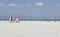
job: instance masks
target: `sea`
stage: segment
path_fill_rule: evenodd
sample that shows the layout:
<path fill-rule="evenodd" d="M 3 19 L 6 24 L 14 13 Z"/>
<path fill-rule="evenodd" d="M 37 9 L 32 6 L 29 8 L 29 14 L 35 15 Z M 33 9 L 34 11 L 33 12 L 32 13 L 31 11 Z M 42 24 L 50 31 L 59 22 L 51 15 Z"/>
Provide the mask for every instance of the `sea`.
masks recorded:
<path fill-rule="evenodd" d="M 15 15 L 15 18 L 19 18 L 21 22 L 22 21 L 60 21 L 60 18 L 56 18 L 55 16 L 55 18 L 51 17 L 16 17 Z M 9 19 L 9 15 L 8 17 L 6 16 L 0 16 L 0 21 L 8 21 Z"/>

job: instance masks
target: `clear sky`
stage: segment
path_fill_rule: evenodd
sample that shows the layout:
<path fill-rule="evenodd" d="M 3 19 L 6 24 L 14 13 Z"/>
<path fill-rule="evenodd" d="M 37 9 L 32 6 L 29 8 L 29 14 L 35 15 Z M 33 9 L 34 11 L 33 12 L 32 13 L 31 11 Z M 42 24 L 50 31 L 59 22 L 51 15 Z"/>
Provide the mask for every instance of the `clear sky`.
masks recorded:
<path fill-rule="evenodd" d="M 23 16 L 36 17 L 60 17 L 60 0 L 0 0 L 0 16 Z"/>

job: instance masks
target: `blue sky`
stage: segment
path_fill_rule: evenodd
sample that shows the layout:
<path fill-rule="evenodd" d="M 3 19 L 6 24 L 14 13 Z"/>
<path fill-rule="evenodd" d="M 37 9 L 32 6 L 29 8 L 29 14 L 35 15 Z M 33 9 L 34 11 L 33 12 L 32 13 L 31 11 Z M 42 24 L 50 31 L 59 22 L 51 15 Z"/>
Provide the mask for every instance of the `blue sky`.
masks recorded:
<path fill-rule="evenodd" d="M 23 16 L 36 17 L 60 17 L 60 0 L 0 0 L 0 16 Z"/>

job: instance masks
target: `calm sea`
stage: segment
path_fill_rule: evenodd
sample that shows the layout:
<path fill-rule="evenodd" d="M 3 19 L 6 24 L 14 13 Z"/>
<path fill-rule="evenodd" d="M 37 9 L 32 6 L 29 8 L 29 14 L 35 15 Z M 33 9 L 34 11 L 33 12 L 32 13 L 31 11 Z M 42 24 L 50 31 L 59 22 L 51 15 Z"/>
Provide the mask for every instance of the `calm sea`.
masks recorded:
<path fill-rule="evenodd" d="M 30 18 L 27 18 L 27 17 L 17 17 L 18 18 L 20 19 L 20 21 L 60 21 L 60 18 L 32 18 L 30 17 Z M 8 21 L 9 20 L 9 17 L 6 17 L 6 16 L 0 16 L 0 21 Z M 16 17 L 15 18 L 16 18 Z"/>

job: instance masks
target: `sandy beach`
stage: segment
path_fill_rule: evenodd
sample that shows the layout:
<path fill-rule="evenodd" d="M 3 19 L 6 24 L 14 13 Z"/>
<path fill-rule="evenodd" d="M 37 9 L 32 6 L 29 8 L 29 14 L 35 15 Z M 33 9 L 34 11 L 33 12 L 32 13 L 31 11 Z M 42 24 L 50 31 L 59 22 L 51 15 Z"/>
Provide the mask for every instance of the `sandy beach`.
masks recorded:
<path fill-rule="evenodd" d="M 15 23 L 11 23 L 8 21 L 0 21 L 0 37 L 60 37 L 60 21 L 55 22 L 53 21 L 20 21 L 20 23 L 16 23 L 15 21 Z"/>

